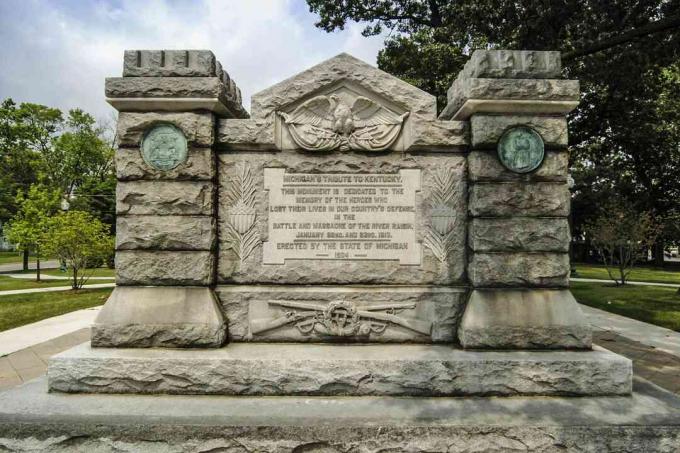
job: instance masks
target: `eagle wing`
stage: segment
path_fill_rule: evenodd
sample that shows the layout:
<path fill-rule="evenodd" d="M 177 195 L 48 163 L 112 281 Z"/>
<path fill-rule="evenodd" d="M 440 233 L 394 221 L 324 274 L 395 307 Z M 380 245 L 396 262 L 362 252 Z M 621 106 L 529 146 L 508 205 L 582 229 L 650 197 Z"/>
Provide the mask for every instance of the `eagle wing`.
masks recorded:
<path fill-rule="evenodd" d="M 317 96 L 305 102 L 296 108 L 292 113 L 288 114 L 283 112 L 279 112 L 287 124 L 302 125 L 308 125 L 326 129 L 331 127 L 332 121 L 332 101 L 326 96 Z"/>
<path fill-rule="evenodd" d="M 377 103 L 365 97 L 360 96 L 356 98 L 352 106 L 352 112 L 355 118 L 355 128 L 361 128 L 382 125 L 401 125 L 408 113 L 401 115 L 397 115 L 393 113 Z"/>

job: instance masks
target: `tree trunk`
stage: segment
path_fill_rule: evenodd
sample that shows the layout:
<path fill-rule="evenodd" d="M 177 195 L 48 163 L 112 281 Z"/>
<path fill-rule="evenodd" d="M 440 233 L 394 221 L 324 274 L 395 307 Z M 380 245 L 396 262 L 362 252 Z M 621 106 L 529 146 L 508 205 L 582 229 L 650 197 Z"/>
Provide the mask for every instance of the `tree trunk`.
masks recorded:
<path fill-rule="evenodd" d="M 664 267 L 665 263 L 664 255 L 664 251 L 665 245 L 663 239 L 658 239 L 654 244 L 654 265 L 657 267 Z"/>
<path fill-rule="evenodd" d="M 73 266 L 73 276 L 72 289 L 76 290 L 79 289 L 78 286 L 78 274 L 77 270 L 75 266 Z"/>
<path fill-rule="evenodd" d="M 40 261 L 40 257 L 39 252 L 36 257 L 36 281 L 39 282 L 41 281 Z"/>
<path fill-rule="evenodd" d="M 29 270 L 29 251 L 27 250 L 23 250 L 23 270 L 25 271 Z"/>

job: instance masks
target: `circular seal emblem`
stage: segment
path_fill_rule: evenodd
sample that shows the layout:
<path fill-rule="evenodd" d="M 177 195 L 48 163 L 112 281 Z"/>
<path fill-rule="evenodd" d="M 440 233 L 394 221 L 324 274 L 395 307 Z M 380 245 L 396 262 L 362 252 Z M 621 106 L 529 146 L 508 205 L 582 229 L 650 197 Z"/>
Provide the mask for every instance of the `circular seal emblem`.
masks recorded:
<path fill-rule="evenodd" d="M 538 132 L 531 128 L 526 126 L 516 126 L 505 131 L 499 140 L 497 150 L 499 159 L 506 168 L 516 173 L 528 173 L 534 171 L 542 164 L 544 157 L 544 143 L 542 138 Z"/>
<path fill-rule="evenodd" d="M 147 164 L 156 169 L 163 171 L 167 171 L 172 169 L 184 162 L 187 158 L 187 141 L 182 131 L 172 124 L 157 124 L 146 132 L 142 141 L 142 157 Z"/>

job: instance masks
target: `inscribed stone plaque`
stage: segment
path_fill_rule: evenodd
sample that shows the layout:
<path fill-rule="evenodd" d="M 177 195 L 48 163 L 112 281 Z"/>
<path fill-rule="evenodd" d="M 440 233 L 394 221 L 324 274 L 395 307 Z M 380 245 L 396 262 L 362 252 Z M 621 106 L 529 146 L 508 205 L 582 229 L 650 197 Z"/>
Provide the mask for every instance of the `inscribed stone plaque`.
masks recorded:
<path fill-rule="evenodd" d="M 287 259 L 398 261 L 402 265 L 421 265 L 421 246 L 416 240 L 416 192 L 420 191 L 421 174 L 419 169 L 402 169 L 397 173 L 390 174 L 370 173 L 357 174 L 329 173 L 287 173 L 283 168 L 264 168 L 264 185 L 269 194 L 268 217 L 268 241 L 263 244 L 263 264 L 284 264 Z"/>
<path fill-rule="evenodd" d="M 146 133 L 142 141 L 142 156 L 145 162 L 152 167 L 163 171 L 167 171 L 177 167 L 187 159 L 187 142 L 186 138 L 181 130 L 175 126 L 170 124 L 157 124 Z"/>
<path fill-rule="evenodd" d="M 505 167 L 514 172 L 519 173 L 528 173 L 535 170 L 542 164 L 544 157 L 544 143 L 540 135 L 534 129 L 524 126 L 519 126 L 507 130 L 501 137 L 498 143 L 498 155 L 501 162 Z"/>

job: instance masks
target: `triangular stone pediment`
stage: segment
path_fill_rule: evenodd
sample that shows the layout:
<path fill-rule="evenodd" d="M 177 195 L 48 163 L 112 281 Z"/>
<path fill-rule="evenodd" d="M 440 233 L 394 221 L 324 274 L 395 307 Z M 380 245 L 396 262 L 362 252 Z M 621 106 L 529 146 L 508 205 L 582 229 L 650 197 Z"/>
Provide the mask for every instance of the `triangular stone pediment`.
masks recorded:
<path fill-rule="evenodd" d="M 414 123 L 434 120 L 436 116 L 436 102 L 435 97 L 389 74 L 347 54 L 343 53 L 321 63 L 252 96 L 251 118 L 275 122 L 275 142 L 279 149 L 305 149 L 311 151 L 330 151 L 336 149 L 351 149 L 362 151 L 400 150 L 406 147 Z"/>

